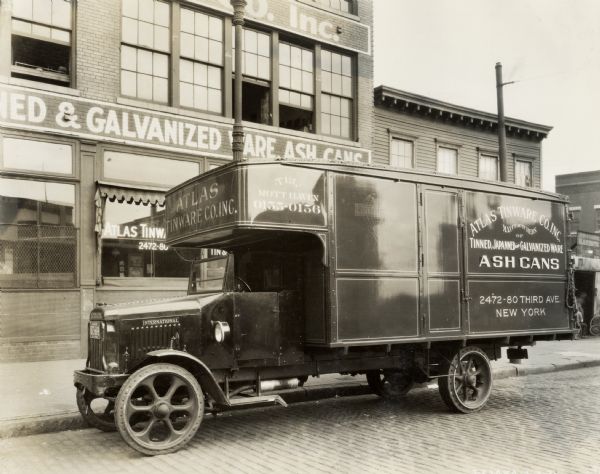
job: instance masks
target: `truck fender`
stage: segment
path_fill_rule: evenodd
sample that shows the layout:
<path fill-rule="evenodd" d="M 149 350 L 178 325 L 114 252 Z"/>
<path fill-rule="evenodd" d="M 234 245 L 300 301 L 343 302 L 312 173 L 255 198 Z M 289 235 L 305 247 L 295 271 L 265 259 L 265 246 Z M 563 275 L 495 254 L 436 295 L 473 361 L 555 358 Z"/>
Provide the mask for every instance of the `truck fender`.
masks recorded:
<path fill-rule="evenodd" d="M 218 405 L 227 406 L 231 406 L 227 398 L 210 370 L 201 360 L 186 352 L 172 349 L 162 349 L 147 353 L 147 356 L 142 363 L 135 367 L 135 370 L 150 363 L 159 362 L 166 362 L 175 364 L 187 369 L 199 380 L 202 389 L 212 397 Z"/>

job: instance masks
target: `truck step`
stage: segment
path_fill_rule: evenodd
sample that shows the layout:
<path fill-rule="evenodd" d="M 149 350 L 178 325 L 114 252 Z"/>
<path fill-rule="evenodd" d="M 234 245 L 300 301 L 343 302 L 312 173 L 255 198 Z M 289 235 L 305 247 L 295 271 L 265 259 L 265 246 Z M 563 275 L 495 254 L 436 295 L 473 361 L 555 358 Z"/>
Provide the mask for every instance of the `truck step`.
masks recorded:
<path fill-rule="evenodd" d="M 244 408 L 258 406 L 277 405 L 278 404 L 284 407 L 287 407 L 287 403 L 278 395 L 264 395 L 260 396 L 237 398 L 229 400 L 231 410 L 239 407 Z"/>

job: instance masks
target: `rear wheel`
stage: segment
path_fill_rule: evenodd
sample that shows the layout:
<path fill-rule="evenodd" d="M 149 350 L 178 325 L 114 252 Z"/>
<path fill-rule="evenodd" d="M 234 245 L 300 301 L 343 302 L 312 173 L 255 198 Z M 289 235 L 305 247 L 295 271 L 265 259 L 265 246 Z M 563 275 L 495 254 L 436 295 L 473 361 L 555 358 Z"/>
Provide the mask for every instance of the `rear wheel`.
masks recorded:
<path fill-rule="evenodd" d="M 204 399 L 200 386 L 194 376 L 183 368 L 172 364 L 160 363 L 146 366 L 131 375 L 122 386 L 115 403 L 115 417 L 118 430 L 126 443 L 139 452 L 146 455 L 154 455 L 171 453 L 181 448 L 193 438 L 202 420 L 204 409 Z"/>
<path fill-rule="evenodd" d="M 77 387 L 76 400 L 79 411 L 86 422 L 91 426 L 106 432 L 111 432 L 116 431 L 116 426 L 114 418 L 114 402 L 95 395 L 83 387 Z"/>
<path fill-rule="evenodd" d="M 367 372 L 367 382 L 374 393 L 386 399 L 393 400 L 397 400 L 404 397 L 414 385 L 414 379 L 410 371 L 393 369 L 382 369 Z"/>
<path fill-rule="evenodd" d="M 471 413 L 481 410 L 488 401 L 492 387 L 492 372 L 488 357 L 482 350 L 476 347 L 467 347 L 462 349 L 450 360 L 444 360 L 441 364 L 438 385 L 441 398 L 452 411 L 464 413 Z"/>

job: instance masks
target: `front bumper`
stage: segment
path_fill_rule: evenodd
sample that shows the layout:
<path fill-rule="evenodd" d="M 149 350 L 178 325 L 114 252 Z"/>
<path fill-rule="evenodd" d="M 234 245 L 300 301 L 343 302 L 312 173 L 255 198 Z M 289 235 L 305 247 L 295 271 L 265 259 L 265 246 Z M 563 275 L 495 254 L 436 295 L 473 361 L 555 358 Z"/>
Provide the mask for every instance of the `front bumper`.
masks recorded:
<path fill-rule="evenodd" d="M 104 396 L 107 390 L 120 387 L 129 376 L 128 374 L 122 374 L 112 375 L 93 372 L 89 370 L 78 370 L 74 372 L 74 386 L 82 386 L 95 395 L 100 397 Z"/>

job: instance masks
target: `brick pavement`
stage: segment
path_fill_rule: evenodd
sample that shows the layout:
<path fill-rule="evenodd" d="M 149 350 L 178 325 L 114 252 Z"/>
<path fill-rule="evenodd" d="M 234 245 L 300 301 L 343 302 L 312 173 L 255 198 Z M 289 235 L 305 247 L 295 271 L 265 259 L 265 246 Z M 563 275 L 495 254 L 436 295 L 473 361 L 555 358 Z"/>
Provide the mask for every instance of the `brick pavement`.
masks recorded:
<path fill-rule="evenodd" d="M 600 472 L 600 432 L 597 428 L 600 422 L 600 367 L 501 380 L 496 383 L 488 406 L 476 415 L 449 414 L 435 390 L 424 389 L 411 392 L 403 403 L 387 403 L 373 395 L 297 404 L 286 408 L 255 409 L 206 418 L 189 446 L 178 453 L 151 458 L 142 457 L 126 446 L 117 433 L 106 434 L 95 430 L 84 430 L 0 440 L 0 473 L 135 472 L 248 472 L 351 472 L 384 473 L 388 472 L 547 473 Z"/>

